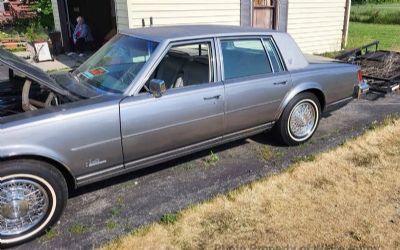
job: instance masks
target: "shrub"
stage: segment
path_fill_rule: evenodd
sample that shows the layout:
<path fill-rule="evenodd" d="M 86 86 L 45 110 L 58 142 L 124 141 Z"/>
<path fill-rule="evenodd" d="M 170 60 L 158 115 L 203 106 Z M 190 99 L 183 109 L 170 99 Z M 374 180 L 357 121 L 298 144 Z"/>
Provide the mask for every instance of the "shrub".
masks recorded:
<path fill-rule="evenodd" d="M 40 24 L 36 22 L 32 22 L 31 25 L 26 28 L 25 37 L 31 42 L 41 40 L 47 40 L 48 38 L 48 36 L 46 32 L 42 26 L 40 26 Z"/>
<path fill-rule="evenodd" d="M 52 5 L 51 0 L 39 0 L 31 6 L 32 10 L 36 11 L 38 15 L 38 21 L 42 27 L 46 28 L 48 30 L 53 30 L 54 28 L 54 22 Z"/>
<path fill-rule="evenodd" d="M 400 3 L 400 0 L 352 0 L 352 4 L 368 4 L 368 3 L 372 4 L 376 4 L 391 3 Z"/>

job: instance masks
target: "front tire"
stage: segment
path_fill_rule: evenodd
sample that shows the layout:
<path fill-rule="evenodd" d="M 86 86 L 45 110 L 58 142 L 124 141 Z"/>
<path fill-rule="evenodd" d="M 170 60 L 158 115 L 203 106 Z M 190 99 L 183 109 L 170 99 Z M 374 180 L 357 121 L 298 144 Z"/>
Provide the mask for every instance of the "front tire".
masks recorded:
<path fill-rule="evenodd" d="M 66 182 L 60 171 L 49 164 L 42 162 L 31 160 L 14 160 L 12 161 L 0 162 L 0 241 L 1 245 L 10 246 L 20 244 L 36 237 L 40 235 L 57 221 L 61 215 L 66 205 L 68 194 L 68 190 Z"/>
<path fill-rule="evenodd" d="M 321 108 L 320 103 L 317 97 L 313 94 L 308 92 L 304 92 L 299 94 L 292 99 L 284 110 L 278 122 L 275 127 L 282 142 L 289 146 L 295 146 L 304 143 L 310 139 L 313 135 L 318 127 L 321 115 Z"/>

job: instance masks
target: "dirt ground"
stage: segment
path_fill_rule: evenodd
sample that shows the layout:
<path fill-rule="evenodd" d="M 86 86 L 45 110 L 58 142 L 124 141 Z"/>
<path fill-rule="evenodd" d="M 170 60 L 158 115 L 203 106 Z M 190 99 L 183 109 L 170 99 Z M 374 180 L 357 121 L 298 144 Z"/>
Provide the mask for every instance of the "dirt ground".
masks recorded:
<path fill-rule="evenodd" d="M 375 96 L 369 96 L 367 100 L 355 100 L 344 108 L 324 117 L 314 138 L 307 144 L 297 147 L 280 147 L 272 138 L 271 134 L 266 133 L 232 143 L 130 174 L 101 182 L 80 189 L 71 196 L 66 211 L 57 226 L 42 237 L 19 247 L 16 249 L 88 249 L 100 246 L 143 225 L 159 220 L 165 214 L 175 212 L 192 205 L 206 200 L 250 182 L 286 169 L 289 165 L 310 155 L 325 151 L 342 143 L 349 138 L 355 137 L 386 116 L 400 111 L 400 95 L 393 94 L 385 97 Z"/>

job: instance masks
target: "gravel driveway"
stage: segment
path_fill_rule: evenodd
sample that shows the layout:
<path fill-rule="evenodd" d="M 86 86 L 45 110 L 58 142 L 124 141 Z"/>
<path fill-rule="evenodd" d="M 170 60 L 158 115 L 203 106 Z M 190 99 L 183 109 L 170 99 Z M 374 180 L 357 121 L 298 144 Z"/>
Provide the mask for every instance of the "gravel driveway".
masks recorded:
<path fill-rule="evenodd" d="M 355 100 L 346 107 L 323 118 L 320 126 L 314 138 L 307 144 L 297 147 L 282 147 L 276 144 L 270 133 L 266 133 L 211 149 L 218 157 L 213 157 L 214 162 L 209 160 L 211 150 L 207 150 L 193 155 L 123 176 L 85 187 L 72 194 L 65 212 L 58 225 L 51 231 L 42 237 L 17 248 L 20 249 L 86 249 L 97 247 L 133 230 L 138 227 L 159 220 L 163 214 L 176 212 L 189 206 L 209 199 L 216 195 L 233 189 L 239 186 L 285 169 L 293 162 L 300 160 L 309 155 L 328 150 L 342 143 L 347 139 L 358 135 L 371 126 L 374 122 L 382 120 L 386 116 L 400 111 L 400 95 L 393 94 L 385 97 L 370 95 L 367 99 Z"/>

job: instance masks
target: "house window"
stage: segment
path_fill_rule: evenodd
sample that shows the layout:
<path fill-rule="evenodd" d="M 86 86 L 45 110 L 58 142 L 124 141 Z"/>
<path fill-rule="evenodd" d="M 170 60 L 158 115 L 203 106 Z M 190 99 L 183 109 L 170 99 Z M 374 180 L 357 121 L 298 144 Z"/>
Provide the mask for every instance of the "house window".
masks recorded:
<path fill-rule="evenodd" d="M 255 7 L 266 7 L 275 6 L 275 0 L 254 0 L 254 2 L 253 2 Z"/>
<path fill-rule="evenodd" d="M 276 21 L 277 1 L 275 0 L 254 0 L 253 3 L 253 12 L 252 23 L 254 27 L 263 28 L 269 28 L 271 29 L 276 28 Z"/>

